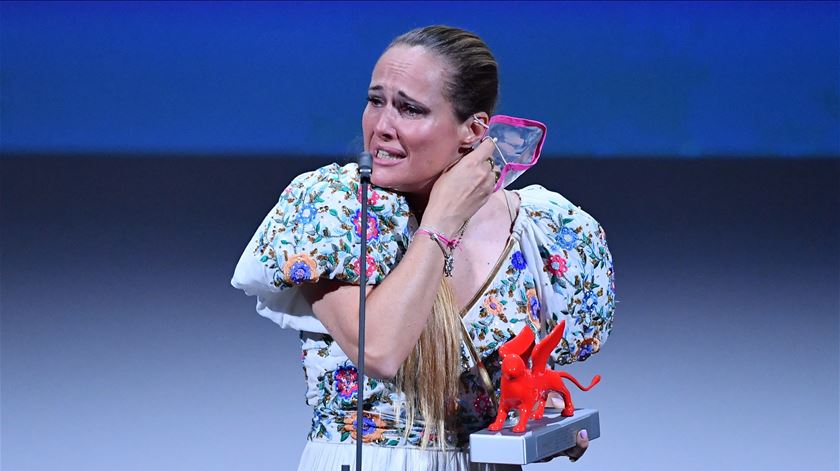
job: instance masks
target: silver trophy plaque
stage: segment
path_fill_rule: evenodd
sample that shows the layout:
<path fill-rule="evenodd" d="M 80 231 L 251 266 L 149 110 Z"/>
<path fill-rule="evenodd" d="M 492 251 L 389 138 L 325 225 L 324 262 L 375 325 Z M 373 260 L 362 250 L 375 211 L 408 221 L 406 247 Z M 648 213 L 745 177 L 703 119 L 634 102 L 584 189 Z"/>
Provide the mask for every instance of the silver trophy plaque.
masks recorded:
<path fill-rule="evenodd" d="M 589 441 L 600 437 L 599 413 L 594 409 L 576 409 L 572 417 L 561 417 L 560 409 L 546 408 L 543 419 L 530 419 L 525 433 L 517 433 L 510 430 L 510 426 L 515 424 L 515 420 L 508 420 L 503 429 L 497 432 L 486 429 L 470 434 L 470 461 L 482 463 L 517 464 L 528 464 L 550 457 L 575 446 L 577 433 L 581 430 L 587 430 Z"/>

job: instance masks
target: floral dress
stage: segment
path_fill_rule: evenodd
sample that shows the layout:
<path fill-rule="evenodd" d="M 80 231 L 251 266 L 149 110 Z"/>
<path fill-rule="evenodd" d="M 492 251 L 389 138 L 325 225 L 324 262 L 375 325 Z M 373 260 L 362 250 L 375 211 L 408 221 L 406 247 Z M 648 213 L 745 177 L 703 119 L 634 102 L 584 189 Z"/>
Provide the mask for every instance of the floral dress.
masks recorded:
<path fill-rule="evenodd" d="M 367 224 L 367 274 L 369 284 L 379 284 L 397 264 L 407 249 L 417 225 L 403 196 L 377 187 L 370 188 L 368 214 L 361 214 L 357 166 L 332 164 L 294 178 L 263 222 L 243 253 L 232 280 L 233 286 L 257 297 L 257 312 L 284 327 L 301 331 L 302 362 L 307 386 L 306 401 L 313 409 L 312 425 L 308 435 L 310 443 L 354 443 L 360 436 L 364 443 L 379 447 L 416 452 L 422 438 L 422 420 L 407 425 L 404 413 L 396 414 L 402 396 L 391 382 L 365 378 L 361 435 L 356 415 L 359 381 L 356 368 L 316 318 L 296 286 L 323 278 L 359 284 L 361 224 Z M 535 185 L 517 191 L 521 202 L 510 239 L 489 278 L 462 313 L 464 337 L 457 427 L 444 437 L 431 437 L 433 445 L 442 439 L 449 449 L 464 450 L 469 434 L 487 426 L 496 415 L 488 388 L 496 395 L 500 382 L 499 347 L 526 326 L 545 333 L 565 318 L 566 334 L 550 357 L 555 365 L 584 360 L 598 351 L 610 333 L 615 305 L 613 264 L 602 227 L 588 214 L 559 195 Z M 491 384 L 481 379 L 484 368 Z"/>

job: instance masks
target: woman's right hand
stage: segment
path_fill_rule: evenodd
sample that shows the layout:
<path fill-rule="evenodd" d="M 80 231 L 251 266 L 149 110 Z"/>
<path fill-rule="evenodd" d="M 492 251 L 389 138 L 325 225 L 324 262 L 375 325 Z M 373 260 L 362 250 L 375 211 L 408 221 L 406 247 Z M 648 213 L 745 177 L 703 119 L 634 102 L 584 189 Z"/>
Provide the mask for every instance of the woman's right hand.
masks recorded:
<path fill-rule="evenodd" d="M 484 205 L 492 194 L 498 170 L 491 165 L 495 144 L 489 139 L 485 139 L 482 143 L 443 172 L 433 186 L 426 209 L 423 216 L 422 224 L 431 226 L 447 235 L 452 235 L 473 215 Z"/>

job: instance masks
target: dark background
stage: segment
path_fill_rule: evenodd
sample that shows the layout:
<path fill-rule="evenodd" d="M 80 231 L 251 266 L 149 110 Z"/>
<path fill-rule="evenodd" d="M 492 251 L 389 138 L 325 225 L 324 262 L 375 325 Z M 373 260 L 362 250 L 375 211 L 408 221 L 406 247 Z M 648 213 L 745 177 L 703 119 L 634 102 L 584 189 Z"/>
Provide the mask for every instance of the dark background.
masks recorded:
<path fill-rule="evenodd" d="M 297 337 L 254 313 L 254 301 L 228 285 L 234 265 L 254 230 L 293 176 L 331 161 L 347 161 L 358 133 L 361 99 L 373 61 L 392 36 L 415 25 L 441 21 L 474 28 L 491 43 L 503 66 L 503 111 L 542 119 L 549 124 L 548 149 L 539 164 L 512 186 L 540 183 L 580 205 L 605 227 L 616 268 L 618 300 L 614 331 L 601 353 L 568 370 L 584 378 L 598 372 L 605 379 L 592 392 L 577 394 L 576 404 L 601 410 L 602 435 L 575 468 L 637 470 L 838 469 L 838 376 L 840 372 L 840 153 L 838 139 L 838 3 L 586 4 L 540 6 L 505 4 L 408 5 L 401 15 L 392 4 L 334 5 L 312 4 L 5 4 L 0 5 L 2 101 L 0 179 L 0 307 L 2 311 L 2 466 L 3 470 L 167 470 L 294 469 L 312 413 L 306 405 Z M 669 71 L 681 64 L 707 64 L 714 73 L 690 84 Z M 345 75 L 307 72 L 350 50 Z M 312 82 L 311 101 L 299 100 L 301 76 Z M 564 64 L 533 77 L 523 65 Z M 528 469 L 559 469 L 572 465 L 560 460 Z M 648 80 L 626 81 L 627 71 L 648 72 Z M 62 67 L 87 56 L 96 67 Z M 671 122 L 696 124 L 666 133 Z M 536 23 L 509 21 L 521 13 Z M 569 109 L 569 102 L 603 104 Z M 535 36 L 560 43 L 529 43 Z M 375 18 L 389 23 L 376 30 Z"/>

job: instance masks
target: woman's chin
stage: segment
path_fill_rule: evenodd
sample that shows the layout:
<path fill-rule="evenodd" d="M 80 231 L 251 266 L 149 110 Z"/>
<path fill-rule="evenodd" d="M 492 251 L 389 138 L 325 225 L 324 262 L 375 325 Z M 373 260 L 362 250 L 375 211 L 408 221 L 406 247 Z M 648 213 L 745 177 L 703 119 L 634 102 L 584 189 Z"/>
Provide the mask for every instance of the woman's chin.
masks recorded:
<path fill-rule="evenodd" d="M 371 183 L 375 186 L 401 193 L 414 194 L 428 194 L 436 179 L 436 177 L 424 179 L 418 179 L 416 175 L 408 175 L 402 171 L 398 172 L 388 168 L 378 168 L 374 167 L 371 177 Z M 415 178 L 406 178 L 408 176 Z"/>
<path fill-rule="evenodd" d="M 388 189 L 395 191 L 403 191 L 406 182 L 399 178 L 392 172 L 390 172 L 386 169 L 374 169 L 371 176 L 371 183 L 378 187 Z"/>
<path fill-rule="evenodd" d="M 401 185 L 397 182 L 393 182 L 392 180 L 385 178 L 377 178 L 374 174 L 371 178 L 371 182 L 374 186 L 385 189 L 391 190 L 397 192 L 402 192 Z"/>

